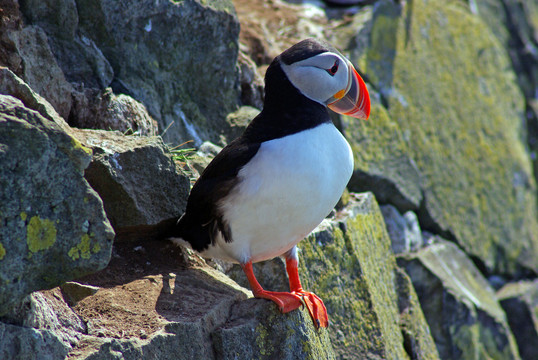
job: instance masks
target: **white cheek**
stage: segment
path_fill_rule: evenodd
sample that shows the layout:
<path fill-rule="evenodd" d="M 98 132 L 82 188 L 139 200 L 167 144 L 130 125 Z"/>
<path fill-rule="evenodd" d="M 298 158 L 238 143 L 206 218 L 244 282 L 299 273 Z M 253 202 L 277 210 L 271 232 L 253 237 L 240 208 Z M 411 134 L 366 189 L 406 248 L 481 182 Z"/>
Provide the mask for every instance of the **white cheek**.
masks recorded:
<path fill-rule="evenodd" d="M 327 99 L 338 90 L 333 90 L 336 88 L 332 77 L 324 70 L 316 67 L 308 66 L 294 66 L 282 65 L 283 69 L 291 83 L 303 94 L 312 100 L 324 104 Z"/>

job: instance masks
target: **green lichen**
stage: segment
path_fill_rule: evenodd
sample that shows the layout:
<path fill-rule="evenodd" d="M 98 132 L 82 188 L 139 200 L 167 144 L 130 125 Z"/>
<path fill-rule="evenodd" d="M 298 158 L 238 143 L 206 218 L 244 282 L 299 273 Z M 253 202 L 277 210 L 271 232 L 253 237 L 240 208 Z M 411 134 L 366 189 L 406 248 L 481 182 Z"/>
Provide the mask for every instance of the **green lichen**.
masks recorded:
<path fill-rule="evenodd" d="M 263 356 L 269 356 L 274 353 L 274 349 L 273 344 L 267 330 L 264 325 L 260 323 L 260 324 L 256 326 L 256 339 L 255 341 L 258 348 L 259 353 Z"/>
<path fill-rule="evenodd" d="M 391 166 L 399 166 L 398 159 L 410 159 L 421 175 L 415 182 L 425 195 L 425 208 L 437 225 L 453 234 L 466 251 L 480 258 L 491 271 L 505 273 L 513 271 L 520 266 L 538 269 L 538 229 L 535 188 L 530 161 L 523 142 L 521 126 L 524 118 L 524 104 L 507 54 L 485 24 L 458 1 L 417 0 L 405 4 L 402 9 L 390 2 L 383 3 L 375 10 L 366 58 L 365 72 L 383 96 L 388 116 L 373 108 L 371 119 L 365 124 L 356 125 L 349 129 L 357 163 L 373 174 L 379 171 L 407 189 L 413 183 L 391 172 Z M 366 142 L 363 147 L 360 139 L 374 137 L 376 142 Z M 370 123 L 378 128 L 370 131 Z"/>
<path fill-rule="evenodd" d="M 48 219 L 42 219 L 38 216 L 33 216 L 30 220 L 27 226 L 27 243 L 30 254 L 34 253 L 41 250 L 45 250 L 51 247 L 56 241 L 57 231 L 54 222 Z M 21 212 L 21 218 L 23 215 Z"/>
<path fill-rule="evenodd" d="M 70 257 L 74 260 L 78 260 L 80 258 L 85 259 L 89 259 L 91 255 L 90 248 L 91 240 L 89 234 L 84 234 L 81 239 L 80 243 L 73 247 L 69 250 L 68 255 Z M 100 246 L 96 243 L 93 248 L 94 253 L 100 251 Z"/>
<path fill-rule="evenodd" d="M 0 243 L 0 260 L 2 260 L 6 254 L 6 251 L 2 243 Z"/>
<path fill-rule="evenodd" d="M 325 229 L 313 233 L 299 244 L 301 261 L 299 263 L 301 278 L 304 288 L 314 292 L 324 300 L 332 325 L 329 334 L 332 343 L 337 353 L 366 358 L 368 353 L 375 353 L 384 358 L 391 359 L 406 358 L 403 341 L 399 327 L 399 317 L 396 292 L 391 284 L 394 278 L 395 260 L 390 248 L 390 240 L 384 226 L 384 221 L 372 194 L 360 197 L 365 201 L 359 206 L 354 199 L 347 208 L 351 214 L 342 225 L 335 224 Z M 338 332 L 346 335 L 339 337 Z"/>
<path fill-rule="evenodd" d="M 90 156 L 92 156 L 93 152 L 91 148 L 86 147 L 79 141 L 73 137 L 71 137 L 71 145 L 72 145 L 74 149 L 83 151 L 85 153 Z"/>

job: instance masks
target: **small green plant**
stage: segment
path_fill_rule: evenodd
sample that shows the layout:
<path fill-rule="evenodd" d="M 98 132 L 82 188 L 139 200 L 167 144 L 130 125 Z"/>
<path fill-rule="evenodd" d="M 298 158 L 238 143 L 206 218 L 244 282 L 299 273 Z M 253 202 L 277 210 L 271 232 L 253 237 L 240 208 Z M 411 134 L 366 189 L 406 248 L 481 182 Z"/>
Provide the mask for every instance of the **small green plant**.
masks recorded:
<path fill-rule="evenodd" d="M 190 140 L 183 143 L 173 147 L 169 148 L 172 155 L 172 158 L 176 164 L 178 164 L 188 175 L 190 179 L 191 184 L 195 182 L 196 178 L 195 172 L 191 166 L 190 161 L 196 153 L 196 148 L 180 148 L 191 142 L 194 140 Z"/>

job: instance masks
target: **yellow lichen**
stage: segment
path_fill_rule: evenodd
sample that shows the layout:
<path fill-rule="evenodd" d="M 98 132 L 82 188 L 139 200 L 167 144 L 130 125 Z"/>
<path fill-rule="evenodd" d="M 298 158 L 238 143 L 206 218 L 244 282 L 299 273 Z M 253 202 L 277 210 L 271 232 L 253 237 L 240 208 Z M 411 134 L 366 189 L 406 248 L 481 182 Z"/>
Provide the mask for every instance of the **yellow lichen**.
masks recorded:
<path fill-rule="evenodd" d="M 0 245 L 0 259 L 1 261 L 4 257 L 6 253 L 6 251 L 3 245 L 2 244 L 1 242 Z"/>
<path fill-rule="evenodd" d="M 270 349 L 268 345 L 270 345 L 268 342 L 268 332 L 266 328 L 261 324 L 259 324 L 256 328 L 256 332 L 257 336 L 255 340 L 261 355 L 266 356 L 270 355 L 272 353 L 272 349 Z"/>
<path fill-rule="evenodd" d="M 25 212 L 21 212 L 20 216 L 23 221 L 26 221 L 27 217 L 27 214 Z"/>
<path fill-rule="evenodd" d="M 91 255 L 90 250 L 90 237 L 88 234 L 84 234 L 81 239 L 80 243 L 70 249 L 68 253 L 68 256 L 75 260 L 79 259 L 81 257 L 84 259 L 89 259 Z M 100 247 L 97 243 L 93 248 L 94 253 L 100 250 Z"/>
<path fill-rule="evenodd" d="M 89 148 L 84 146 L 76 139 L 72 137 L 71 138 L 71 143 L 72 145 L 75 149 L 79 149 L 91 156 L 93 153 L 92 149 Z"/>
<path fill-rule="evenodd" d="M 50 220 L 46 219 L 42 219 L 38 216 L 33 216 L 30 220 L 27 227 L 27 244 L 31 254 L 41 250 L 45 250 L 51 247 L 55 243 L 56 239 L 57 231 L 54 222 Z"/>

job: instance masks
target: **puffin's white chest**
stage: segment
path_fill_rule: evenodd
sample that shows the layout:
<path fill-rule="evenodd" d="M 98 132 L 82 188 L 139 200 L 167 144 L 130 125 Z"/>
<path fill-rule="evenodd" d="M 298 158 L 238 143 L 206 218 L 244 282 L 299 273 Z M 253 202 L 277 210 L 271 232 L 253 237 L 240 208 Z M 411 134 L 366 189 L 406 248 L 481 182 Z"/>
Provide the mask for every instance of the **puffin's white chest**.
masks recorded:
<path fill-rule="evenodd" d="M 208 248 L 204 255 L 237 262 L 244 262 L 250 259 L 254 262 L 265 260 L 281 255 L 290 249 L 315 228 L 334 208 L 350 178 L 353 170 L 353 157 L 348 143 L 333 124 L 323 124 L 314 128 L 281 138 L 262 143 L 257 153 L 241 170 L 238 175 L 240 182 L 234 189 L 220 204 L 225 219 L 231 227 L 233 241 L 230 244 L 218 239 L 216 246 Z"/>

